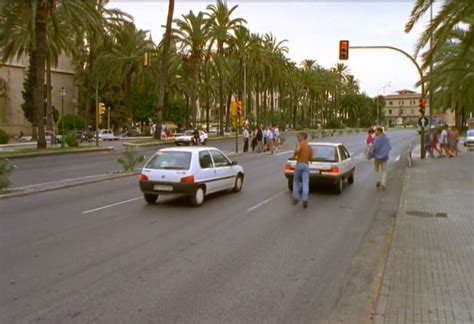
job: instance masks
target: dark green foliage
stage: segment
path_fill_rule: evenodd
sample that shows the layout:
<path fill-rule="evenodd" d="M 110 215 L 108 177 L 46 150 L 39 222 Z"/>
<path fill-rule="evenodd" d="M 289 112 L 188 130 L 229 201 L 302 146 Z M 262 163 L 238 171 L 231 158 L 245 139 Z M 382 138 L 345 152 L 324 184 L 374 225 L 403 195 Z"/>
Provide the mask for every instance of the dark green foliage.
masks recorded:
<path fill-rule="evenodd" d="M 168 122 L 172 122 L 176 124 L 182 124 L 184 125 L 186 121 L 186 104 L 184 100 L 180 99 L 170 99 L 167 106 L 164 117 L 164 121 Z"/>
<path fill-rule="evenodd" d="M 5 189 L 9 187 L 11 183 L 10 180 L 10 175 L 16 168 L 16 166 L 11 163 L 10 160 L 6 159 L 0 159 L 0 189 Z"/>
<path fill-rule="evenodd" d="M 9 136 L 4 130 L 0 129 L 0 144 L 7 144 L 9 141 Z"/>
<path fill-rule="evenodd" d="M 324 128 L 329 129 L 340 129 L 345 128 L 345 127 L 344 123 L 341 120 L 337 119 L 332 119 L 328 121 L 326 127 Z"/>
<path fill-rule="evenodd" d="M 66 132 L 76 129 L 77 130 L 83 130 L 84 128 L 84 122 L 82 118 L 78 116 L 72 115 L 65 115 L 64 118 L 64 128 Z M 62 125 L 63 120 L 61 119 L 59 122 L 58 127 L 60 131 L 61 132 L 62 132 L 63 124 Z"/>
<path fill-rule="evenodd" d="M 69 134 L 65 136 L 65 143 L 70 147 L 78 147 L 79 145 L 79 143 L 75 136 L 75 134 Z"/>
<path fill-rule="evenodd" d="M 135 170 L 136 166 L 140 163 L 143 162 L 145 157 L 143 155 L 139 155 L 134 147 L 127 146 L 124 151 L 123 154 L 124 157 L 117 160 L 118 163 L 122 165 L 123 168 L 126 172 Z"/>

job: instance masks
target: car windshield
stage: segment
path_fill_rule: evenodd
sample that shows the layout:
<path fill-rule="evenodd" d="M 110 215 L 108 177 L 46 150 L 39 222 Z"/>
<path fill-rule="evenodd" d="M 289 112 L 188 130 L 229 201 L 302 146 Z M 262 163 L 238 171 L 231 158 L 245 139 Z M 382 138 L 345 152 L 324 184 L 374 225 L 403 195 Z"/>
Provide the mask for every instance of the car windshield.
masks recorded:
<path fill-rule="evenodd" d="M 159 169 L 180 170 L 188 170 L 190 166 L 191 156 L 191 152 L 157 152 L 154 156 L 149 162 L 146 166 L 146 168 L 153 169 Z"/>
<path fill-rule="evenodd" d="M 467 136 L 472 137 L 474 137 L 474 130 L 469 130 L 471 131 L 467 131 Z"/>
<path fill-rule="evenodd" d="M 193 130 L 187 130 L 189 131 L 185 131 L 183 135 L 191 136 L 195 133 L 194 132 Z"/>
<path fill-rule="evenodd" d="M 313 153 L 313 161 L 328 162 L 337 162 L 338 160 L 337 152 L 336 147 L 327 145 L 312 145 Z"/>

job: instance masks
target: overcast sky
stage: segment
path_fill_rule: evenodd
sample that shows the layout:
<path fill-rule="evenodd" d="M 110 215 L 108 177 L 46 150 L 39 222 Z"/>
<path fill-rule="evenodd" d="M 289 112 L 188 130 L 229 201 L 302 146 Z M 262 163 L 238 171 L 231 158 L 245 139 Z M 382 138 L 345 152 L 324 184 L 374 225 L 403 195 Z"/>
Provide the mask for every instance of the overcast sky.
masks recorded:
<path fill-rule="evenodd" d="M 321 65 L 328 68 L 334 66 L 338 61 L 338 41 L 344 39 L 350 40 L 350 46 L 387 45 L 400 48 L 412 54 L 419 35 L 426 26 L 429 17 L 424 17 L 410 34 L 404 33 L 404 26 L 410 14 L 414 1 L 401 0 L 395 1 L 299 1 L 228 1 L 228 6 L 239 5 L 234 13 L 235 17 L 241 17 L 247 20 L 247 26 L 252 32 L 263 33 L 271 33 L 279 40 L 288 39 L 289 57 L 298 64 L 305 59 L 314 59 Z M 350 60 L 344 62 L 360 82 L 361 90 L 372 96 L 383 93 L 388 94 L 401 89 L 414 89 L 418 76 L 415 68 L 408 59 L 399 53 L 387 50 L 360 50 L 350 49 Z M 168 1 L 141 0 L 137 1 L 111 0 L 109 7 L 118 8 L 132 15 L 138 28 L 150 31 L 155 42 L 160 40 L 164 30 L 161 26 L 165 24 L 167 12 Z M 192 10 L 195 12 L 204 11 L 210 2 L 176 0 L 174 18 L 178 18 Z M 390 86 L 383 87 L 390 82 Z"/>

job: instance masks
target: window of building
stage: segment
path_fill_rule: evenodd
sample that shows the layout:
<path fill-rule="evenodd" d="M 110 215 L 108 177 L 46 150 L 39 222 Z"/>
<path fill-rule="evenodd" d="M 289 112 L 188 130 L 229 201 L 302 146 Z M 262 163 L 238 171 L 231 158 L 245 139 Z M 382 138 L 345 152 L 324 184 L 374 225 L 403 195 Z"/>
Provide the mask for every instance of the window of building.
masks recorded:
<path fill-rule="evenodd" d="M 392 109 L 391 110 L 390 108 L 388 112 L 390 116 L 392 113 Z"/>
<path fill-rule="evenodd" d="M 389 101 L 389 105 L 393 105 L 393 102 L 391 101 Z"/>

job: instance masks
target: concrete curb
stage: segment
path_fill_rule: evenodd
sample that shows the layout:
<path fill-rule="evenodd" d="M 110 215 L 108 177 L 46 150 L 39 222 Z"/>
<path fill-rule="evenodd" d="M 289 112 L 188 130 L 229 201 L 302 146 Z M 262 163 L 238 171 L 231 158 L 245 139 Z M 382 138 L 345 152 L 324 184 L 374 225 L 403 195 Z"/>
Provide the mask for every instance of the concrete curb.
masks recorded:
<path fill-rule="evenodd" d="M 14 156 L 16 155 L 8 156 L 9 155 L 4 156 L 0 156 L 0 160 L 1 158 L 10 159 L 18 159 L 35 157 L 50 156 L 60 155 L 75 154 L 88 153 L 113 151 L 115 147 L 109 146 L 105 147 L 101 147 L 92 149 L 85 149 L 69 151 L 53 151 L 41 153 L 27 153 L 20 155 Z"/>
<path fill-rule="evenodd" d="M 136 147 L 146 147 L 157 146 L 174 145 L 174 140 L 169 140 L 160 142 L 152 143 L 137 143 L 127 142 L 123 143 L 123 146 Z M 235 137 L 226 137 L 212 138 L 208 138 L 207 142 L 214 141 L 231 139 L 235 139 Z"/>
<path fill-rule="evenodd" d="M 105 181 L 118 179 L 133 176 L 140 174 L 141 170 L 132 172 L 112 174 L 103 174 L 90 176 L 69 180 L 61 180 L 54 182 L 42 185 L 34 185 L 9 189 L 10 192 L 4 194 L 0 194 L 0 200 L 31 195 L 34 194 L 69 188 Z"/>

